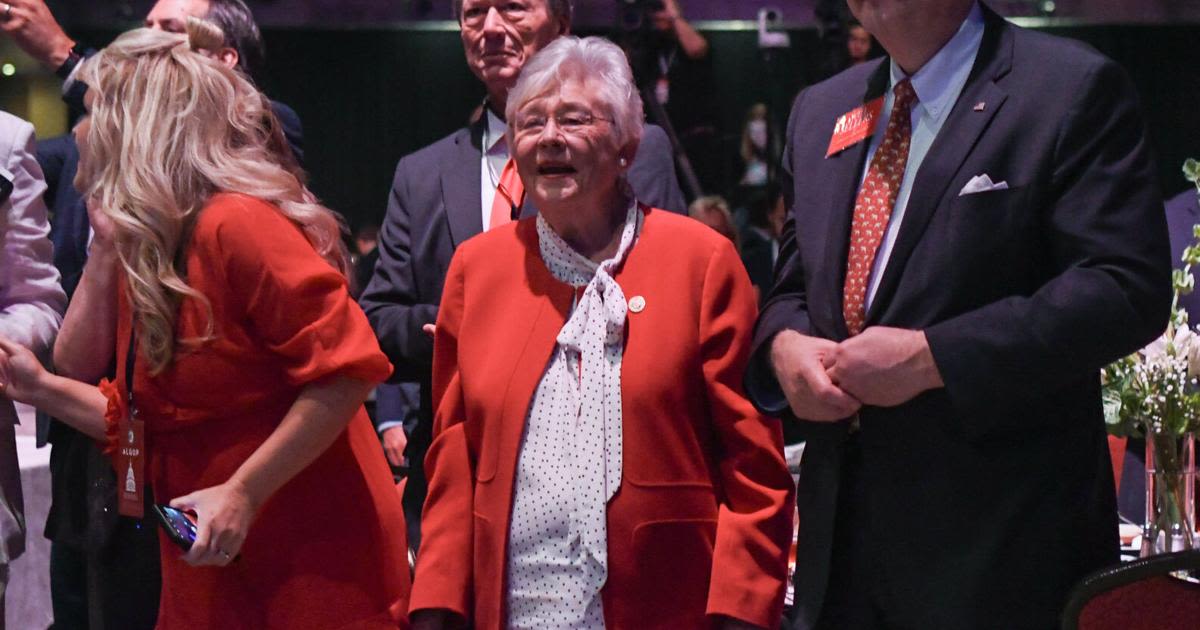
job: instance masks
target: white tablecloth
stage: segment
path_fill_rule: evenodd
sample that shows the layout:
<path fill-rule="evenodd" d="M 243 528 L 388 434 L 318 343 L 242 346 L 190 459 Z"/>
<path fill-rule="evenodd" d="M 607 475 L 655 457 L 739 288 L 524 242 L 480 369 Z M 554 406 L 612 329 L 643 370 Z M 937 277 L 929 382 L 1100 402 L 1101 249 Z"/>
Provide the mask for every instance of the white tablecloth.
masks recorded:
<path fill-rule="evenodd" d="M 50 543 L 43 535 L 50 502 L 49 448 L 35 449 L 34 416 L 32 408 L 17 405 L 22 424 L 17 428 L 17 445 L 26 521 L 26 542 L 25 553 L 10 565 L 10 578 L 6 596 L 5 617 L 7 630 L 41 630 L 47 628 L 52 621 L 49 578 Z"/>

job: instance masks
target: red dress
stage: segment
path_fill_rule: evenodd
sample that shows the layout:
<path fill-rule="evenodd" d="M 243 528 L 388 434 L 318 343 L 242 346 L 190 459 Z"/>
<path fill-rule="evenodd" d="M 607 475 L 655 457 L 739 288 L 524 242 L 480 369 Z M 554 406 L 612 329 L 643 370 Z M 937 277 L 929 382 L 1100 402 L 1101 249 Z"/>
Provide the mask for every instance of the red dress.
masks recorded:
<path fill-rule="evenodd" d="M 142 356 L 135 362 L 134 391 L 140 417 L 146 421 L 147 477 L 158 503 L 225 482 L 275 429 L 306 385 L 335 374 L 378 382 L 389 376 L 390 368 L 363 313 L 347 292 L 345 280 L 315 252 L 300 230 L 270 204 L 245 195 L 216 194 L 200 214 L 186 254 L 187 282 L 211 301 L 215 338 L 192 350 L 182 347 L 164 373 L 152 377 Z M 160 535 L 162 585 L 158 628 L 285 629 L 395 628 L 403 622 L 410 587 L 404 518 L 398 495 L 377 438 L 364 411 L 360 410 L 332 446 L 261 505 L 236 562 L 226 567 L 193 567 L 184 562 L 179 548 Z M 110 418 L 123 412 L 125 396 L 124 370 L 131 323 L 129 304 L 122 289 L 118 309 L 118 382 L 110 397 Z M 203 334 L 206 312 L 196 300 L 183 302 L 176 326 L 178 340 Z"/>

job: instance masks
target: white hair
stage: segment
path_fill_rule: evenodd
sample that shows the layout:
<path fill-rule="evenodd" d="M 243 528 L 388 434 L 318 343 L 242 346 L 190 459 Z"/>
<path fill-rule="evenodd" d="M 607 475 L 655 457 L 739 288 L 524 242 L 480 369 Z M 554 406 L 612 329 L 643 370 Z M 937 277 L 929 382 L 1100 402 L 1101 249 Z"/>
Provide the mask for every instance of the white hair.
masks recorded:
<path fill-rule="evenodd" d="M 509 92 L 506 110 L 506 120 L 513 121 L 521 107 L 529 101 L 545 95 L 569 80 L 588 82 L 612 121 L 618 143 L 623 146 L 631 141 L 640 141 L 644 126 L 643 104 L 625 54 L 616 44 L 599 37 L 561 36 L 536 54 L 526 63 L 515 86 Z"/>

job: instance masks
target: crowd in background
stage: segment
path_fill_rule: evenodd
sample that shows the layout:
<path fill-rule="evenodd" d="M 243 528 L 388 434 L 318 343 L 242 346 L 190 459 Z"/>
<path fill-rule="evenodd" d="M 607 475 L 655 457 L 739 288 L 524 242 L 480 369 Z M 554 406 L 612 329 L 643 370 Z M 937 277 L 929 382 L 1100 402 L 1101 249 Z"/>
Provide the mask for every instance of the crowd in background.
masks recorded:
<path fill-rule="evenodd" d="M 1072 582 L 1108 559 L 1110 502 L 1093 493 L 1073 507 L 1023 481 L 1001 488 L 986 483 L 1003 472 L 1034 480 L 1066 441 L 1083 447 L 1063 494 L 1104 485 L 1089 374 L 1157 328 L 1166 240 L 1146 218 L 1159 209 L 1125 76 L 1098 56 L 1029 37 L 972 0 L 944 0 L 927 30 L 888 25 L 861 2 L 850 3 L 870 24 L 846 23 L 833 79 L 800 95 L 785 133 L 766 104 L 753 104 L 732 144 L 717 131 L 710 46 L 674 0 L 647 3 L 648 28 L 620 41 L 572 37 L 570 0 L 454 0 L 467 64 L 488 94 L 464 127 L 398 161 L 382 225 L 360 225 L 348 241 L 344 221 L 307 189 L 300 117 L 254 87 L 265 50 L 243 0 L 159 0 L 139 28 L 96 52 L 70 38 L 41 0 L 0 4 L 0 29 L 62 79 L 74 133 L 39 142 L 31 165 L 27 125 L 0 126 L 25 153 L 10 182 L 12 206 L 37 246 L 12 268 L 49 270 L 49 242 L 62 291 L 17 292 L 55 331 L 24 340 L 0 318 L 0 394 L 39 407 L 39 439 L 52 445 L 51 575 L 55 628 L 244 627 L 662 627 L 887 627 L 891 614 L 925 627 L 969 626 L 1025 601 L 1018 625 L 1036 626 L 1053 617 Z M 1009 70 L 1031 83 L 1062 81 L 1037 72 L 1012 41 L 1063 55 L 1105 79 L 1112 120 L 1077 120 L 1066 99 L 1041 104 L 1068 122 L 1016 130 L 1035 106 L 1014 97 L 988 136 Z M 1056 187 L 1042 187 L 1033 165 L 1003 163 L 1009 180 L 957 182 L 967 150 L 934 143 L 943 125 L 957 134 L 980 134 L 994 170 L 1011 142 L 1037 154 L 1060 131 Z M 1011 528 L 1036 539 L 1078 521 L 1078 538 L 999 571 L 983 554 L 959 567 L 954 555 L 979 540 L 1003 549 Z M 858 107 L 865 84 L 886 114 L 879 130 L 837 149 L 821 125 Z M 876 550 L 881 523 L 864 515 L 883 506 L 935 570 L 922 574 L 899 544 Z M 165 507 L 190 514 L 197 529 L 183 550 L 146 522 Z M 1071 418 L 1018 450 L 1010 441 L 1014 408 L 1036 418 Z M 904 497 L 957 526 L 928 537 L 893 504 Z M 795 487 L 783 459 L 783 443 L 805 439 L 810 485 Z M 1073 214 L 1083 204 L 1130 228 L 1120 244 L 1086 232 L 1107 218 Z M 825 219 L 821 202 L 841 195 L 851 208 L 843 224 Z M 927 208 L 974 204 L 983 226 Z M 900 582 L 867 581 L 870 549 Z M 914 175 L 922 160 L 954 190 L 945 194 Z M 784 618 L 789 553 L 803 564 Z M 964 605 L 912 606 L 939 588 Z M 1037 518 L 1015 526 L 1019 502 L 1038 504 Z M 4 540 L 20 537 L 20 519 L 0 517 Z M 1013 585 L 999 594 L 980 587 L 984 573 Z M 800 551 L 792 551 L 793 504 L 801 510 Z M 842 251 L 825 241 L 830 225 L 848 234 Z M 880 65 L 869 25 L 894 56 Z M 1042 358 L 1033 375 L 1013 364 L 1023 355 Z M 8 279 L 11 286 L 48 288 L 33 276 Z M 903 484 L 876 468 L 880 461 L 912 478 Z M 991 459 L 955 456 L 986 442 Z M 1112 264 L 1095 264 L 1095 243 L 1110 248 Z M 1122 204 L 1095 180 L 1126 187 Z M 974 242 L 1010 267 L 975 258 Z M 975 479 L 979 495 L 963 499 L 962 479 Z M 912 446 L 897 426 L 929 436 Z M 919 243 L 910 233 L 928 226 L 936 237 Z M 1020 213 L 1046 210 L 1048 227 Z M 984 214 L 992 202 L 1017 219 Z"/>
<path fill-rule="evenodd" d="M 312 500 L 316 486 L 286 480 L 304 466 L 304 478 L 345 476 L 340 467 L 360 468 L 368 485 L 378 482 L 373 462 L 361 461 L 360 418 L 351 416 L 349 428 L 323 455 L 287 428 L 307 424 L 311 434 L 317 420 L 303 410 L 307 397 L 330 404 L 356 385 L 339 382 L 340 391 L 318 382 L 323 374 L 353 375 L 368 382 L 380 380 L 369 352 L 355 356 L 342 349 L 328 355 L 311 354 L 324 344 L 305 349 L 321 326 L 339 330 L 338 348 L 356 347 L 346 337 L 355 325 L 330 318 L 342 308 L 333 306 L 334 295 L 315 293 L 305 285 L 280 286 L 281 274 L 302 278 L 320 273 L 317 267 L 305 267 L 299 252 L 275 252 L 282 242 L 263 243 L 255 256 L 269 252 L 274 258 L 248 259 L 234 242 L 221 242 L 232 229 L 258 239 L 264 234 L 278 235 L 280 226 L 267 224 L 274 219 L 245 217 L 214 202 L 220 198 L 228 208 L 245 204 L 234 197 L 215 197 L 205 202 L 206 191 L 252 192 L 265 184 L 248 174 L 239 178 L 227 166 L 209 160 L 229 162 L 252 157 L 263 164 L 256 177 L 277 178 L 278 191 L 265 193 L 299 224 L 307 238 L 326 259 L 338 267 L 340 244 L 329 242 L 327 219 L 303 185 L 303 131 L 298 117 L 287 105 L 263 98 L 262 104 L 247 103 L 238 82 L 260 71 L 264 53 L 261 36 L 247 7 L 239 0 L 191 0 L 157 2 L 144 20 L 148 30 L 188 34 L 188 47 L 233 73 L 215 82 L 233 79 L 232 91 L 212 92 L 214 80 L 198 78 L 205 72 L 174 47 L 174 40 L 158 40 L 147 34 L 130 33 L 100 53 L 80 46 L 61 29 L 42 1 L 22 0 L 5 5 L 2 26 L 15 42 L 60 77 L 74 127 L 73 134 L 41 141 L 36 152 L 48 186 L 45 196 L 55 252 L 54 260 L 72 304 L 52 359 L 58 374 L 29 379 L 31 367 L 19 347 L 7 345 L 3 387 L 7 396 L 38 405 L 39 413 L 39 439 L 52 445 L 53 508 L 45 534 L 52 540 L 51 573 L 55 628 L 133 628 L 182 624 L 299 627 L 297 623 L 326 628 L 326 620 L 362 614 L 372 618 L 403 620 L 409 587 L 396 585 L 394 571 L 408 564 L 387 551 L 389 541 L 368 536 L 350 536 L 350 545 L 367 545 L 384 565 L 361 564 L 360 569 L 374 575 L 378 596 L 364 608 L 356 608 L 355 596 L 324 593 L 322 598 L 310 601 L 286 582 L 290 575 L 311 573 L 287 560 L 291 546 L 278 537 L 292 538 L 296 546 L 336 540 L 346 542 L 347 525 L 332 515 L 360 511 L 364 517 L 401 527 L 406 521 L 413 551 L 421 541 L 421 515 L 425 500 L 424 452 L 431 446 L 432 411 L 428 356 L 390 356 L 398 372 L 412 379 L 379 387 L 372 395 L 373 420 L 380 440 L 373 447 L 382 452 L 397 479 L 405 480 L 404 504 L 408 519 L 388 516 L 395 493 L 381 502 L 376 489 L 377 511 L 363 510 L 364 500 L 348 493 L 343 498 L 359 507 L 323 501 L 328 517 L 304 510 L 317 528 L 337 521 L 337 529 L 321 535 L 272 522 Z M 679 164 L 692 196 L 701 193 L 699 179 L 716 182 L 723 159 L 715 155 L 718 145 L 711 102 L 703 94 L 712 88 L 707 41 L 684 20 L 675 1 L 669 0 L 655 7 L 651 41 L 627 42 L 619 64 L 646 54 L 654 63 L 635 62 L 640 74 L 626 76 L 638 119 L 643 116 L 642 95 L 654 100 L 646 108 L 660 124 L 635 133 L 625 124 L 631 159 L 621 158 L 621 170 L 629 168 L 628 180 L 640 201 L 681 214 L 688 208 L 676 178 L 675 163 Z M 247 294 L 263 301 L 262 309 L 287 303 L 287 319 L 249 313 L 252 327 L 244 332 L 248 339 L 264 334 L 272 355 L 286 354 L 284 382 L 263 381 L 250 399 L 299 396 L 290 410 L 254 417 L 279 426 L 265 442 L 263 433 L 247 430 L 249 417 L 241 421 L 242 445 L 211 437 L 209 424 L 196 424 L 197 438 L 161 421 L 147 423 L 147 436 L 141 438 L 134 419 L 143 408 L 152 419 L 169 405 L 175 418 L 190 414 L 200 419 L 214 412 L 202 404 L 185 411 L 179 400 L 190 395 L 165 384 L 186 377 L 196 392 L 228 390 L 230 384 L 211 381 L 214 360 L 253 365 L 266 359 L 255 353 L 259 342 L 252 342 L 247 354 L 192 358 L 191 352 L 173 353 L 170 337 L 203 339 L 211 334 L 242 336 L 231 329 L 242 324 L 228 320 L 225 291 L 236 289 L 230 297 Z M 488 11 L 491 4 L 468 0 L 466 8 L 458 5 L 468 62 L 488 88 L 490 104 L 476 112 L 477 121 L 504 114 L 504 100 L 517 75 L 493 77 L 487 48 L 525 46 L 515 70 L 552 39 L 569 31 L 570 6 L 564 1 L 510 3 Z M 777 195 L 769 190 L 779 151 L 777 131 L 768 131 L 765 111 L 759 107 L 748 122 L 741 148 L 748 162 L 744 188 L 747 205 L 739 208 L 736 221 L 722 199 L 708 196 L 696 200 L 721 209 L 719 226 L 735 246 L 742 240 L 737 232 L 748 230 L 747 245 L 761 274 L 755 296 L 765 291 L 775 254 L 780 221 L 770 219 Z M 414 299 L 436 306 L 443 278 L 433 273 L 425 295 L 418 295 L 423 287 L 387 286 L 389 267 L 410 262 L 397 259 L 395 234 L 386 223 L 381 231 L 373 225 L 358 229 L 346 260 L 351 293 L 364 296 L 364 308 L 380 331 L 382 345 L 389 348 L 388 327 L 378 319 L 394 306 L 408 308 Z M 148 144 L 125 148 L 119 161 L 105 153 L 116 148 L 106 143 L 114 134 L 137 133 L 109 109 L 115 105 L 129 111 L 165 111 L 183 104 L 200 121 L 213 115 L 203 108 L 237 93 L 242 122 L 260 118 L 261 131 L 247 129 L 236 119 L 232 129 L 222 132 L 219 124 L 206 131 L 179 126 L 165 117 L 158 131 L 141 136 Z M 491 199 L 503 210 L 483 219 L 486 230 L 517 218 L 524 194 L 513 170 L 510 149 L 504 146 L 503 126 L 483 131 L 502 154 L 496 165 L 484 163 L 497 188 Z M 182 555 L 165 547 L 155 528 L 144 526 L 152 512 L 167 504 L 199 516 L 201 526 L 194 544 Z M 783 573 L 782 564 L 765 575 L 765 589 L 750 608 L 741 592 L 747 586 L 731 583 L 728 595 L 730 623 L 738 616 L 754 618 L 761 626 L 778 617 Z M 777 445 L 775 459 L 756 457 L 760 464 L 777 465 L 746 474 L 773 476 L 774 501 L 779 507 L 770 518 L 775 556 L 785 549 L 788 487 Z M 217 157 L 162 153 L 176 173 L 152 172 L 139 180 L 119 175 L 138 161 L 138 156 L 197 142 L 200 133 L 214 151 L 232 151 Z M 196 270 L 212 266 L 245 265 L 263 267 L 263 280 L 239 289 L 214 283 Z M 193 83 L 181 103 L 153 97 L 166 86 L 154 83 L 181 63 L 184 73 L 168 81 Z M 231 578 L 229 572 L 205 574 L 206 580 L 197 582 L 183 564 L 225 566 L 237 558 L 246 575 Z M 180 477 L 182 452 L 174 452 L 171 442 L 190 443 L 210 442 L 210 448 L 192 449 L 185 455 L 196 463 L 187 478 Z M 206 325 L 186 306 L 177 314 L 171 301 L 188 299 L 202 296 L 202 310 L 217 318 Z M 743 397 L 729 400 L 731 416 L 718 418 L 724 423 L 753 412 Z M 331 548 L 311 557 L 318 564 L 335 557 L 362 556 L 357 550 Z M 145 440 L 151 455 L 145 464 L 119 459 Z M 212 593 L 226 593 L 231 600 L 219 609 L 196 607 Z M 245 587 L 249 578 L 270 597 L 265 599 L 233 594 Z M 178 273 L 155 265 L 164 255 L 170 258 L 188 257 Z M 691 616 L 704 611 L 702 598 L 670 614 Z M 256 455 L 243 462 L 222 459 L 257 444 Z M 195 198 L 169 188 L 179 186 L 180 178 L 196 182 Z M 346 416 L 336 414 L 324 420 L 332 430 L 345 426 Z M 620 613 L 620 606 L 610 603 L 604 608 L 619 611 L 608 614 L 647 614 L 643 607 Z M 541 198 L 543 211 L 552 214 L 553 202 L 532 191 L 528 198 Z M 759 447 L 771 448 L 769 425 L 768 431 L 754 438 Z M 597 594 L 585 612 L 591 620 L 600 609 Z M 32 386 L 52 378 L 53 396 Z M 338 582 L 357 588 L 363 581 L 343 574 Z M 418 327 L 416 342 L 429 346 L 431 335 Z M 625 449 L 635 449 L 638 439 L 628 428 Z M 148 64 L 165 64 L 154 76 L 141 69 Z M 274 535 L 276 544 L 266 549 L 258 538 Z M 628 508 L 614 507 L 640 517 L 636 500 Z M 387 540 L 405 546 L 406 535 L 393 535 Z M 423 275 L 432 269 L 408 269 L 402 273 Z M 740 361 L 737 345 L 725 360 Z M 277 463 L 284 452 L 292 456 L 288 465 Z M 694 394 L 685 397 L 694 405 L 705 398 Z M 246 525 L 252 516 L 256 525 L 247 538 Z M 98 391 L 77 386 L 99 381 Z M 116 461 L 109 465 L 114 446 L 120 440 Z M 179 226 L 163 233 L 164 220 Z M 686 457 L 699 462 L 704 456 L 700 451 Z M 410 291 L 408 298 L 396 299 L 396 291 Z M 452 536 L 441 535 L 436 541 L 451 544 Z M 605 194 L 627 195 L 620 186 Z M 153 287 L 164 278 L 166 293 Z M 151 180 L 163 176 L 178 178 L 172 182 Z M 340 461 L 331 452 L 348 449 Z M 720 411 L 696 409 L 692 416 Z M 150 209 L 143 207 L 148 194 L 153 198 Z M 733 555 L 723 562 L 745 563 Z M 740 317 L 744 335 L 749 317 Z M 274 459 L 261 453 L 279 449 Z M 563 361 L 577 361 L 568 350 Z M 614 549 L 614 559 L 629 550 Z M 46 227 L 45 216 L 32 221 Z M 222 415 L 233 417 L 238 413 L 231 409 Z M 123 444 L 127 425 L 130 443 Z M 295 335 L 289 341 L 274 335 Z M 530 621 L 546 611 L 535 610 Z M 269 548 L 276 557 L 262 556 Z M 299 390 L 294 382 L 310 384 Z M 752 425 L 740 423 L 741 433 Z M 703 220 L 711 222 L 699 206 Z M 172 376 L 162 382 L 164 371 Z M 437 555 L 437 545 L 428 553 Z M 607 102 L 605 108 L 620 107 Z M 325 446 L 327 438 L 317 438 Z"/>

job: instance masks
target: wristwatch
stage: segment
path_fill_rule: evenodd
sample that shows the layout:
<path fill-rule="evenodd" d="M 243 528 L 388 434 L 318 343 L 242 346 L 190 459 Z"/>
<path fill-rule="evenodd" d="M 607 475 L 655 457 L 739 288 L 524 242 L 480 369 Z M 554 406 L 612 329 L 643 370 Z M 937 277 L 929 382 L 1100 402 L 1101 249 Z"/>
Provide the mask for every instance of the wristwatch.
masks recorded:
<path fill-rule="evenodd" d="M 56 76 L 63 80 L 67 79 L 75 68 L 84 59 L 84 50 L 79 44 L 75 44 L 69 51 L 66 59 L 55 72 Z"/>

